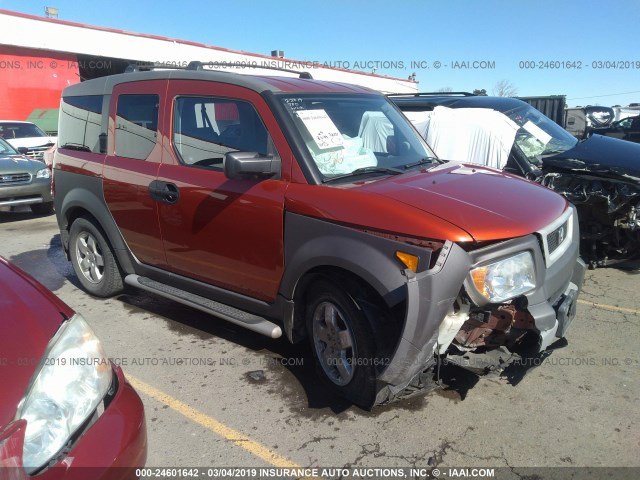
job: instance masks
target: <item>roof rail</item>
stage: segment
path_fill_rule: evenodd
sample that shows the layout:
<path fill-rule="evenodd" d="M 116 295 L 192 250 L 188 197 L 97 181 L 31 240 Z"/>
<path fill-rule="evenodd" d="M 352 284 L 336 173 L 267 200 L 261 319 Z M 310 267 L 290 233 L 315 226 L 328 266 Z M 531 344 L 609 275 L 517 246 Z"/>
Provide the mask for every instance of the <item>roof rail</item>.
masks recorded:
<path fill-rule="evenodd" d="M 129 73 L 147 71 L 152 71 L 156 69 L 189 70 L 195 71 L 198 70 L 205 70 L 205 67 L 212 67 L 207 70 L 228 71 L 220 68 L 225 66 L 232 67 L 237 66 L 230 62 L 218 62 L 211 61 L 207 62 L 195 61 L 190 61 L 186 67 L 182 66 L 159 64 L 151 64 L 147 65 L 141 64 L 130 64 L 125 68 L 125 73 Z M 263 69 L 287 72 L 297 74 L 303 79 L 313 79 L 312 75 L 309 72 L 290 69 L 267 65 L 247 65 L 246 68 L 255 69 Z"/>
<path fill-rule="evenodd" d="M 395 96 L 393 97 L 402 96 L 412 97 L 429 96 L 477 96 L 476 94 L 468 92 L 420 92 L 416 93 L 403 93 L 387 94 L 387 96 Z"/>
<path fill-rule="evenodd" d="M 223 67 L 225 66 L 232 67 L 236 66 L 231 62 L 212 62 L 190 61 L 185 70 L 204 70 L 204 67 L 208 66 L 215 70 L 218 67 Z M 290 73 L 298 74 L 300 79 L 313 79 L 312 75 L 308 72 L 304 71 L 303 72 L 296 70 L 267 65 L 246 65 L 246 68 L 254 69 L 263 69 L 287 72 Z"/>
<path fill-rule="evenodd" d="M 184 70 L 186 67 L 171 65 L 156 64 L 150 65 L 133 64 L 129 64 L 126 68 L 124 73 L 129 73 L 147 71 L 152 71 L 156 69 L 161 69 Z"/>

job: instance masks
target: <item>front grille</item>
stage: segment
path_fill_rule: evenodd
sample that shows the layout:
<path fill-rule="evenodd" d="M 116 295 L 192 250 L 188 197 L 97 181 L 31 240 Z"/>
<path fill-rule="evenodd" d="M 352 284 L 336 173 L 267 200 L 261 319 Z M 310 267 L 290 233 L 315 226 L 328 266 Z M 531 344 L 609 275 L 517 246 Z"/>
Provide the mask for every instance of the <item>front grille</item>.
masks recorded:
<path fill-rule="evenodd" d="M 41 147 L 33 147 L 28 149 L 26 156 L 33 159 L 42 159 L 44 155 L 45 151 L 46 151 L 51 147 L 49 146 L 43 146 Z"/>
<path fill-rule="evenodd" d="M 574 219 L 573 221 L 574 208 L 570 208 L 555 221 L 538 231 L 538 233 L 545 259 L 546 266 L 549 267 L 559 259 L 569 248 L 572 242 Z"/>
<path fill-rule="evenodd" d="M 553 231 L 547 235 L 547 240 L 548 250 L 550 254 L 554 252 L 562 243 L 568 236 L 568 221 L 567 221 Z"/>
<path fill-rule="evenodd" d="M 31 175 L 28 173 L 15 173 L 13 174 L 0 174 L 0 185 L 10 185 L 23 183 L 27 183 L 31 181 Z"/>

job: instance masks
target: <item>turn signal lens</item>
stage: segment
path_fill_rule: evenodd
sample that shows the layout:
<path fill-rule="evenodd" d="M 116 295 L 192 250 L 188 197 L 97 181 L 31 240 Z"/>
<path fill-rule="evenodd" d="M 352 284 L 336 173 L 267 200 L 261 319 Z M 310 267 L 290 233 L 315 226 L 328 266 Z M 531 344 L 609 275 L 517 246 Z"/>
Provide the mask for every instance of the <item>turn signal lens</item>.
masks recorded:
<path fill-rule="evenodd" d="M 481 267 L 475 269 L 471 271 L 471 276 L 475 287 L 479 293 L 486 297 L 487 296 L 486 291 L 485 280 L 487 271 L 487 267 Z"/>
<path fill-rule="evenodd" d="M 419 261 L 419 257 L 405 252 L 400 251 L 396 251 L 395 254 L 396 256 L 406 267 L 414 272 L 417 272 L 418 265 Z"/>

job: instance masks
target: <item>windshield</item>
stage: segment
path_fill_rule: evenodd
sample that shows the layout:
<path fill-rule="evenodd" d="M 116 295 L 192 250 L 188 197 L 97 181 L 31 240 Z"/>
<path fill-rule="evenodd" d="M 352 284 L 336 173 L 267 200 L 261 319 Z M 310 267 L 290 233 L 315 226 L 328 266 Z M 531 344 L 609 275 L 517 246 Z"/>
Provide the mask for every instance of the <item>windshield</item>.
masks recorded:
<path fill-rule="evenodd" d="M 0 139 L 0 155 L 18 155 L 18 152 L 9 144 L 1 138 Z"/>
<path fill-rule="evenodd" d="M 435 161 L 435 155 L 407 121 L 384 97 L 375 95 L 311 94 L 301 95 L 279 95 L 291 117 L 318 169 L 326 181 L 335 178 L 362 174 L 401 173 L 408 168 Z"/>
<path fill-rule="evenodd" d="M 36 137 L 47 137 L 47 134 L 34 124 L 30 123 L 16 123 L 4 122 L 0 124 L 0 137 L 10 140 L 10 139 Z"/>
<path fill-rule="evenodd" d="M 528 105 L 524 105 L 512 110 L 504 112 L 519 128 L 516 133 L 515 143 L 529 160 L 534 163 L 539 163 L 538 160 L 545 156 L 563 152 L 572 148 L 577 144 L 578 140 L 557 124 L 534 108 Z"/>

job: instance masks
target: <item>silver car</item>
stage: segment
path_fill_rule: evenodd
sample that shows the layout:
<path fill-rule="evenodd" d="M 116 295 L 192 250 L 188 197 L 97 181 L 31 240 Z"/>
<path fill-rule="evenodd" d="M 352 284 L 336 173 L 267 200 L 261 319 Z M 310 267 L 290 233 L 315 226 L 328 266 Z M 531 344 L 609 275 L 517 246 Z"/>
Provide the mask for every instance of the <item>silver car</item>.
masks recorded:
<path fill-rule="evenodd" d="M 43 161 L 30 159 L 20 153 L 5 141 L 0 138 L 0 207 L 23 205 L 29 205 L 32 211 L 37 214 L 49 214 L 53 212 L 53 199 L 51 189 L 52 176 L 51 171 Z"/>

